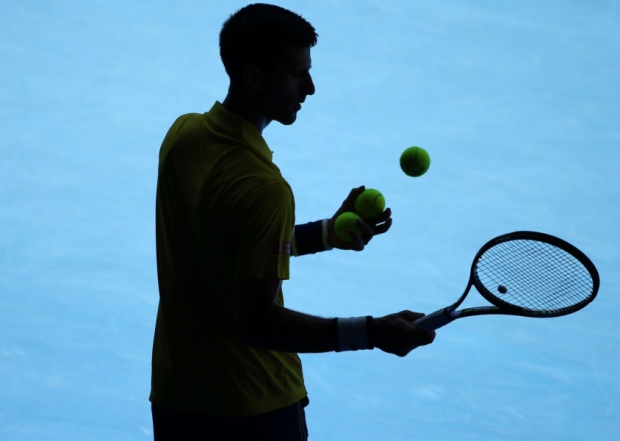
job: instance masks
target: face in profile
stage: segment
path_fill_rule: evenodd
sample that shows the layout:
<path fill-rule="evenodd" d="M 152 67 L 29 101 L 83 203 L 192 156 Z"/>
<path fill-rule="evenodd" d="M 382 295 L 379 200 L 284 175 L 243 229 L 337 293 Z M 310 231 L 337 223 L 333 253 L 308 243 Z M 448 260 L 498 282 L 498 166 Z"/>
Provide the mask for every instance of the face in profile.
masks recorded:
<path fill-rule="evenodd" d="M 269 122 L 274 120 L 286 125 L 290 125 L 295 121 L 302 104 L 308 95 L 314 94 L 315 90 L 314 84 L 310 73 L 311 63 L 310 48 L 291 48 L 285 54 L 282 60 L 276 64 L 270 74 L 264 78 L 258 91 L 258 100 L 263 114 Z"/>

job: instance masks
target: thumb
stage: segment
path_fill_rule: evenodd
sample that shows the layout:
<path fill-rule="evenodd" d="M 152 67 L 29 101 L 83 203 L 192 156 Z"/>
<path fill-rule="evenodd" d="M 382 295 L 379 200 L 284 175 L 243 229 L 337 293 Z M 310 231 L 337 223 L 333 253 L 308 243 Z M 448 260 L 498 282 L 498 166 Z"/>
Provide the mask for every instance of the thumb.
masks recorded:
<path fill-rule="evenodd" d="M 334 218 L 345 212 L 350 211 L 354 211 L 355 203 L 358 196 L 365 190 L 365 186 L 362 186 L 352 189 L 346 198 L 337 212 L 335 213 Z"/>
<path fill-rule="evenodd" d="M 424 313 L 414 312 L 409 310 L 405 310 L 400 313 L 401 317 L 408 321 L 412 323 L 420 318 L 425 316 L 425 314 Z"/>

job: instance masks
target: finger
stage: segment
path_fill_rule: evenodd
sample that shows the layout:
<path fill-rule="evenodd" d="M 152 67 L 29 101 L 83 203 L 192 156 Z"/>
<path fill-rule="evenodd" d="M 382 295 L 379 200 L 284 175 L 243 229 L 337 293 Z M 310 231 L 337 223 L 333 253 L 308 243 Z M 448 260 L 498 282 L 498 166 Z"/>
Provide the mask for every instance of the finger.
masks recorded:
<path fill-rule="evenodd" d="M 385 222 L 381 224 L 376 225 L 373 229 L 374 230 L 374 234 L 377 235 L 382 234 L 388 231 L 392 225 L 392 219 L 390 218 Z"/>
<path fill-rule="evenodd" d="M 430 344 L 434 341 L 436 336 L 436 332 L 434 331 L 430 331 L 418 330 L 417 332 L 416 343 L 417 341 L 417 346 L 424 346 Z"/>
<path fill-rule="evenodd" d="M 399 313 L 399 315 L 409 322 L 413 322 L 425 316 L 425 314 L 424 313 L 416 312 L 408 310 L 404 310 Z"/>
<path fill-rule="evenodd" d="M 360 229 L 361 233 L 361 234 L 357 235 L 360 236 L 364 244 L 368 244 L 372 238 L 375 234 L 375 229 L 370 225 L 363 220 L 361 219 L 357 219 L 356 224 Z"/>
<path fill-rule="evenodd" d="M 390 208 L 386 208 L 383 212 L 374 218 L 368 220 L 372 223 L 377 224 L 382 223 L 387 221 L 387 220 L 391 218 L 392 213 Z"/>
<path fill-rule="evenodd" d="M 369 242 L 365 240 L 364 240 L 363 236 L 359 234 L 358 233 L 357 231 L 353 229 L 348 229 L 349 233 L 353 241 L 350 245 L 351 249 L 357 251 L 362 251 L 367 243 Z"/>
<path fill-rule="evenodd" d="M 348 195 L 347 199 L 351 199 L 354 201 L 364 190 L 365 192 L 365 187 L 366 186 L 362 185 L 361 186 L 354 188 L 351 190 L 349 196 Z"/>
<path fill-rule="evenodd" d="M 344 212 L 350 211 L 354 211 L 355 206 L 355 202 L 358 196 L 365 190 L 365 186 L 360 186 L 352 189 L 334 216 L 334 219 Z"/>
<path fill-rule="evenodd" d="M 428 337 L 428 344 L 432 343 L 434 341 L 436 337 L 436 331 L 426 331 L 426 333 Z"/>
<path fill-rule="evenodd" d="M 363 186 L 357 187 L 352 189 L 349 194 L 346 198 L 343 204 L 344 205 L 350 206 L 354 206 L 356 200 L 359 195 L 365 190 L 365 186 L 361 185 Z"/>
<path fill-rule="evenodd" d="M 372 219 L 366 220 L 367 223 L 373 227 L 374 234 L 382 234 L 389 230 L 392 224 L 392 220 L 391 215 L 392 213 L 390 208 L 388 208 L 381 213 L 381 214 L 376 217 Z"/>

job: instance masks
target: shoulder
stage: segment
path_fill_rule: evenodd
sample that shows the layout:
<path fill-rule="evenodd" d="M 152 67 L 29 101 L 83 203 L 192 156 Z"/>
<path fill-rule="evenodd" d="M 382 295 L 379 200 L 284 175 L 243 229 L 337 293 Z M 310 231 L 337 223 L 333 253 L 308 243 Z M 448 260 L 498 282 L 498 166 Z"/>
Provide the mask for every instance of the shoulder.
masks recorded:
<path fill-rule="evenodd" d="M 203 115 L 198 113 L 188 113 L 178 117 L 174 122 L 168 132 L 167 137 L 172 137 L 176 139 L 190 139 L 198 137 L 203 130 L 204 132 L 203 119 Z"/>
<path fill-rule="evenodd" d="M 179 146 L 191 146 L 196 144 L 196 142 L 200 137 L 200 123 L 201 115 L 196 113 L 190 113 L 179 116 L 168 129 L 161 146 L 160 153 L 160 160 L 167 156 L 169 152 Z"/>
<path fill-rule="evenodd" d="M 292 192 L 290 187 L 286 181 L 282 177 L 277 178 L 273 177 L 268 179 L 267 178 L 257 179 L 256 186 L 257 193 L 260 193 L 260 197 L 266 199 L 287 200 L 292 197 Z"/>
<path fill-rule="evenodd" d="M 283 178 L 274 176 L 256 175 L 248 178 L 242 185 L 244 197 L 244 204 L 255 206 L 273 206 L 285 204 L 289 204 L 292 200 L 293 196 L 291 188 Z"/>
<path fill-rule="evenodd" d="M 259 219 L 265 223 L 276 217 L 284 215 L 288 216 L 294 214 L 294 200 L 292 191 L 288 184 L 282 179 L 270 179 L 264 176 L 253 176 L 229 186 L 228 191 L 228 199 L 231 204 L 230 207 L 235 218 L 242 219 Z"/>

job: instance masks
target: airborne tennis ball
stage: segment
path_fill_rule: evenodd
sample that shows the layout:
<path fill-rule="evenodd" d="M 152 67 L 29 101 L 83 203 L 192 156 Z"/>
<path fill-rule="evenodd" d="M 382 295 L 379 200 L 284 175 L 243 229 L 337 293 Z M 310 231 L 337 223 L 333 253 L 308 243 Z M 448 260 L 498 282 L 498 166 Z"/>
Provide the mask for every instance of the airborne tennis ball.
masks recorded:
<path fill-rule="evenodd" d="M 335 222 L 335 232 L 337 236 L 346 242 L 353 242 L 353 238 L 349 232 L 350 229 L 361 235 L 361 229 L 358 227 L 356 221 L 361 218 L 359 215 L 353 212 L 345 212 L 338 216 Z"/>
<path fill-rule="evenodd" d="M 415 146 L 407 148 L 401 155 L 400 160 L 400 165 L 403 172 L 409 176 L 418 177 L 426 173 L 430 165 L 430 158 L 427 151 L 420 147 Z"/>
<path fill-rule="evenodd" d="M 385 208 L 385 200 L 381 192 L 375 189 L 366 189 L 356 199 L 354 207 L 356 213 L 360 215 L 364 219 L 373 219 L 382 213 Z"/>

